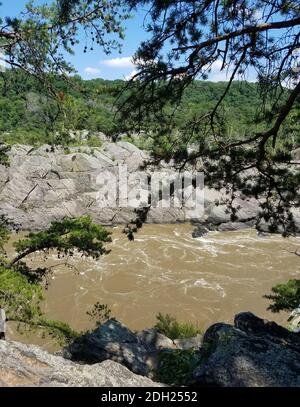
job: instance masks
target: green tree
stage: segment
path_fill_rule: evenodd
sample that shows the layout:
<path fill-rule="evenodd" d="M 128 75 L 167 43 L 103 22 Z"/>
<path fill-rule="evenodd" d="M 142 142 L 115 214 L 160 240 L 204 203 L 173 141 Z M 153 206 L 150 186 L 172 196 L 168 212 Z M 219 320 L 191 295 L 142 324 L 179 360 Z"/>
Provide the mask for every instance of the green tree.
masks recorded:
<path fill-rule="evenodd" d="M 102 255 L 108 253 L 103 244 L 111 241 L 110 233 L 102 227 L 93 223 L 89 216 L 85 216 L 79 218 L 71 219 L 67 219 L 57 222 L 52 222 L 51 226 L 46 231 L 31 233 L 24 239 L 14 244 L 18 254 L 10 263 L 11 266 L 15 265 L 29 255 L 42 250 L 47 256 L 50 250 L 55 249 L 61 255 L 73 255 L 75 248 L 84 256 L 89 256 L 96 260 Z"/>
<path fill-rule="evenodd" d="M 84 1 L 78 0 L 57 0 L 48 4 L 36 5 L 34 0 L 28 2 L 23 13 L 19 16 L 9 16 L 0 19 L 0 49 L 5 56 L 1 59 L 12 69 L 21 70 L 32 77 L 38 79 L 51 92 L 55 91 L 52 80 L 56 75 L 62 75 L 67 81 L 67 75 L 75 71 L 65 58 L 65 54 L 72 54 L 75 46 L 80 43 L 79 36 L 82 31 L 86 34 L 86 40 L 83 45 L 83 52 L 93 51 L 96 46 L 101 46 L 107 54 L 113 49 L 120 49 L 120 40 L 124 38 L 122 23 L 128 16 L 125 11 L 123 1 L 119 0 L 108 1 L 104 0 L 88 0 Z"/>
<path fill-rule="evenodd" d="M 65 219 L 59 222 L 53 222 L 47 231 L 31 233 L 25 238 L 14 244 L 18 255 L 13 259 L 8 258 L 4 250 L 3 245 L 9 236 L 8 223 L 5 218 L 1 218 L 0 229 L 0 307 L 6 310 L 8 320 L 18 322 L 21 329 L 41 329 L 62 342 L 74 339 L 78 334 L 65 323 L 58 321 L 53 321 L 46 319 L 40 307 L 43 300 L 43 286 L 48 284 L 48 277 L 53 269 L 49 267 L 32 269 L 25 262 L 27 257 L 37 252 L 46 258 L 50 251 L 56 252 L 59 259 L 65 257 L 65 263 L 68 264 L 68 257 L 73 256 L 75 251 L 83 256 L 87 256 L 97 259 L 102 255 L 109 253 L 104 244 L 111 242 L 110 233 L 100 226 L 93 223 L 89 216 L 73 219 Z"/>
<path fill-rule="evenodd" d="M 170 143 L 173 148 L 173 157 L 178 156 L 182 166 L 202 157 L 207 183 L 217 188 L 226 187 L 231 196 L 227 203 L 235 217 L 237 211 L 233 203 L 237 192 L 243 190 L 243 194 L 261 199 L 261 218 L 269 223 L 271 231 L 281 230 L 285 236 L 295 231 L 291 208 L 300 204 L 298 184 L 300 180 L 299 169 L 292 164 L 295 145 L 289 134 L 284 133 L 283 126 L 291 112 L 299 112 L 300 76 L 298 56 L 300 45 L 300 9 L 299 2 L 291 0 L 228 0 L 186 1 L 130 0 L 131 7 L 148 6 L 146 25 L 150 38 L 142 43 L 134 58 L 139 70 L 128 86 L 131 92 L 126 91 L 120 101 L 120 110 L 124 117 L 131 117 L 133 124 L 156 117 L 156 130 L 152 129 L 156 144 L 169 133 L 171 141 L 161 140 L 167 151 L 167 158 L 170 157 Z M 232 137 L 232 131 L 228 125 L 225 102 L 229 97 L 236 78 L 245 78 L 250 69 L 257 75 L 261 97 L 258 114 L 252 118 L 252 125 L 237 137 Z M 174 126 L 174 109 L 181 109 L 185 91 L 197 78 L 207 79 L 209 72 L 217 68 L 221 72 L 228 72 L 228 81 L 223 91 L 218 95 L 215 103 L 211 103 L 191 116 L 189 122 L 185 121 L 180 128 L 180 137 L 174 139 L 172 130 Z M 184 157 L 180 151 L 182 144 L 176 140 L 193 141 L 198 147 Z"/>
<path fill-rule="evenodd" d="M 36 93 L 44 95 L 44 100 L 39 107 L 39 114 L 44 116 L 46 129 L 44 140 L 51 144 L 62 141 L 65 133 L 68 116 L 71 112 L 66 109 L 66 104 L 79 114 L 75 121 L 81 122 L 81 113 L 76 110 L 78 107 L 71 103 L 70 98 L 64 98 L 64 93 L 61 88 L 75 83 L 68 79 L 75 71 L 73 67 L 68 61 L 68 55 L 73 55 L 75 47 L 81 46 L 84 53 L 93 52 L 97 47 L 101 47 L 107 54 L 114 50 L 121 50 L 121 42 L 124 38 L 123 22 L 129 17 L 125 1 L 121 0 L 108 1 L 104 0 L 56 0 L 40 5 L 31 0 L 20 15 L 0 17 L 0 61 L 1 75 L 3 63 L 8 68 L 9 74 L 2 75 L 1 88 L 4 93 L 8 93 L 15 86 L 17 94 L 34 83 Z M 5 122 L 0 121 L 0 129 L 19 116 L 20 111 L 24 114 L 23 101 L 18 100 L 18 104 L 0 104 L 4 114 Z M 60 138 L 56 140 L 57 127 L 61 131 Z M 29 129 L 31 133 L 35 124 L 30 122 Z M 54 125 L 59 118 L 59 126 Z M 85 40 L 81 40 L 83 33 Z"/>
<path fill-rule="evenodd" d="M 288 311 L 289 313 L 300 306 L 300 280 L 293 279 L 285 283 L 279 284 L 272 288 L 272 294 L 264 296 L 265 298 L 270 299 L 272 302 L 268 309 L 269 309 L 273 312 Z"/>

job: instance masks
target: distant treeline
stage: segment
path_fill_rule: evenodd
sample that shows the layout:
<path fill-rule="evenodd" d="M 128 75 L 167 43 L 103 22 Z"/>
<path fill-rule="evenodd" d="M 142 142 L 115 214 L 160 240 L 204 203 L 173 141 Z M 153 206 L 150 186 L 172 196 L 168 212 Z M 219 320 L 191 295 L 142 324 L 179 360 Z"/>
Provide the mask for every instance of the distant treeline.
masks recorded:
<path fill-rule="evenodd" d="M 56 81 L 55 86 L 59 91 L 62 103 L 59 112 L 55 103 L 41 92 L 39 85 L 35 81 L 28 78 L 22 82 L 22 73 L 14 73 L 8 72 L 0 80 L 1 87 L 0 102 L 0 132 L 10 132 L 10 136 L 2 134 L 1 138 L 6 137 L 9 142 L 13 143 L 15 138 L 19 142 L 25 138 L 28 142 L 44 142 L 53 130 L 78 130 L 85 129 L 93 131 L 99 131 L 112 136 L 127 129 L 126 123 L 122 123 L 115 117 L 115 100 L 124 85 L 124 81 L 118 80 L 110 81 L 101 79 L 83 80 L 78 76 L 70 77 L 69 82 L 63 81 Z M 232 136 L 236 134 L 240 135 L 253 124 L 253 117 L 257 117 L 260 102 L 257 84 L 244 82 L 235 82 L 223 105 L 222 110 L 227 122 L 227 130 Z M 181 124 L 190 117 L 206 111 L 209 107 L 213 107 L 225 90 L 226 82 L 220 82 L 216 83 L 203 81 L 195 81 L 185 92 L 181 105 L 176 114 L 176 120 Z"/>

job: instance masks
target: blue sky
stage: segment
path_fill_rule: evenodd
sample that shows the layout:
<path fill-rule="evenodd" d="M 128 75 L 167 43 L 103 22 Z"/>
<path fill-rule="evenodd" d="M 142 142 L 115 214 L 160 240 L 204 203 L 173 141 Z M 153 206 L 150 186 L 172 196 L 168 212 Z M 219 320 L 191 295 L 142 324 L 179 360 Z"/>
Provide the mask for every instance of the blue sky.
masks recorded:
<path fill-rule="evenodd" d="M 138 47 L 141 41 L 148 37 L 144 30 L 143 25 L 144 14 L 143 10 L 139 10 L 135 16 L 126 22 L 126 37 L 122 44 L 122 53 L 114 52 L 107 56 L 99 47 L 92 51 L 87 53 L 83 53 L 83 44 L 76 47 L 74 56 L 68 56 L 68 60 L 70 61 L 81 76 L 85 79 L 101 78 L 108 79 L 122 79 L 130 77 L 134 72 L 134 66 L 131 61 L 132 56 Z M 27 0 L 0 0 L 3 4 L 0 7 L 0 13 L 1 17 L 6 16 L 15 16 L 24 9 Z M 219 72 L 219 66 L 217 62 L 209 76 L 209 80 L 216 81 L 222 81 L 227 79 L 226 72 Z M 40 4 L 44 4 L 52 1 L 40 0 L 36 0 L 35 3 Z M 249 74 L 248 80 L 254 80 L 253 74 Z"/>

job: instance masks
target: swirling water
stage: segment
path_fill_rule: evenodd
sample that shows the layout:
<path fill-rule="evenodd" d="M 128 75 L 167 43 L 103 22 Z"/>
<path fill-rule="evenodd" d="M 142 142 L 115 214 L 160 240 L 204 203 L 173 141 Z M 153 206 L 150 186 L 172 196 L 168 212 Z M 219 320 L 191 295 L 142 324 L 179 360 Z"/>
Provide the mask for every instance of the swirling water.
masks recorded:
<path fill-rule="evenodd" d="M 193 227 L 187 224 L 175 225 L 145 225 L 137 235 L 134 242 L 129 242 L 119 226 L 113 229 L 113 242 L 108 247 L 113 251 L 97 261 L 82 258 L 76 254 L 72 262 L 74 267 L 70 268 L 63 265 L 61 260 L 57 261 L 54 252 L 47 261 L 57 265 L 52 274 L 49 287 L 45 294 L 46 298 L 44 309 L 48 318 L 66 321 L 74 328 L 80 330 L 92 327 L 86 312 L 97 302 L 108 304 L 114 316 L 133 329 L 140 329 L 153 326 L 157 312 L 169 313 L 180 319 L 194 322 L 204 329 L 214 322 L 232 322 L 234 315 L 242 311 L 251 311 L 262 317 L 268 318 L 284 324 L 288 315 L 283 313 L 274 315 L 267 309 L 269 301 L 262 297 L 270 292 L 272 286 L 292 278 L 300 278 L 300 259 L 294 253 L 300 246 L 300 238 L 291 238 L 285 239 L 278 235 L 258 237 L 253 229 L 234 232 L 212 232 L 203 238 L 193 239 L 191 235 Z M 12 327 L 9 334 L 13 339 L 20 338 Z M 37 265 L 41 260 L 37 254 L 30 264 Z M 13 241 L 21 237 L 14 235 Z"/>

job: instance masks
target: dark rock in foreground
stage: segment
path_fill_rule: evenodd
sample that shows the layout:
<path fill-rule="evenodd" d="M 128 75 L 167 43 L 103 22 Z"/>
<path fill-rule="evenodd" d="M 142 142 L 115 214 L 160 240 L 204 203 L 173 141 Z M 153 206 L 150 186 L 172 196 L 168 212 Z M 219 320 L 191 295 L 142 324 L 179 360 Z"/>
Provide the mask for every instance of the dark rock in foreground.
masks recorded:
<path fill-rule="evenodd" d="M 221 323 L 215 324 L 208 329 L 203 338 L 199 335 L 195 338 L 177 340 L 173 341 L 153 329 L 146 330 L 139 333 L 134 333 L 117 321 L 113 320 L 108 321 L 93 332 L 86 335 L 73 343 L 68 349 L 69 357 L 73 360 L 88 363 L 97 363 L 110 359 L 123 365 L 135 373 L 153 378 L 154 370 L 159 366 L 158 362 L 160 352 L 176 352 L 176 349 L 196 349 L 200 366 L 194 373 L 195 382 L 201 386 L 244 387 L 265 387 L 300 386 L 300 336 L 272 322 L 261 319 L 250 313 L 242 313 L 235 316 L 235 326 Z"/>
<path fill-rule="evenodd" d="M 263 320 L 250 313 L 240 313 L 235 318 L 235 326 L 219 323 L 210 327 L 205 334 L 203 341 L 203 365 L 195 371 L 194 376 L 198 384 L 204 386 L 243 387 L 300 387 L 300 336 L 287 330 L 273 322 Z"/>
<path fill-rule="evenodd" d="M 122 364 L 135 373 L 151 377 L 153 372 L 157 365 L 157 359 L 159 352 L 166 350 L 199 348 L 202 340 L 201 334 L 195 338 L 185 339 L 174 341 L 161 334 L 154 329 L 145 330 L 136 334 L 124 325 L 113 319 L 111 319 L 92 332 L 85 335 L 77 340 L 67 348 L 65 355 L 74 361 L 78 361 L 88 363 L 98 363 L 103 361 L 109 359 Z"/>
<path fill-rule="evenodd" d="M 135 373 L 147 376 L 149 373 L 149 369 L 147 365 L 147 353 L 145 347 L 140 344 L 136 336 L 125 326 L 119 322 L 114 320 L 109 320 L 93 332 L 85 335 L 71 345 L 68 350 L 72 360 L 81 361 L 88 363 L 95 363 L 110 359 L 122 364 L 127 367 Z"/>
<path fill-rule="evenodd" d="M 157 367 L 159 372 L 158 356 L 160 352 L 178 353 L 178 349 L 196 349 L 195 355 L 199 360 L 198 367 L 194 372 L 195 384 L 199 386 L 243 387 L 300 387 L 300 336 L 272 322 L 261 319 L 250 313 L 241 313 L 236 316 L 234 326 L 222 323 L 215 324 L 208 329 L 203 338 L 199 335 L 195 338 L 174 341 L 152 329 L 134 333 L 116 320 L 108 321 L 96 330 L 75 341 L 65 353 L 65 357 L 72 358 L 72 361 L 57 355 L 53 355 L 37 347 L 9 341 L 0 340 L 0 386 L 95 386 L 100 387 L 109 386 L 113 387 L 132 386 L 162 386 L 144 376 L 151 376 Z"/>

